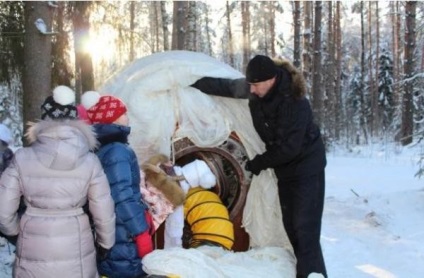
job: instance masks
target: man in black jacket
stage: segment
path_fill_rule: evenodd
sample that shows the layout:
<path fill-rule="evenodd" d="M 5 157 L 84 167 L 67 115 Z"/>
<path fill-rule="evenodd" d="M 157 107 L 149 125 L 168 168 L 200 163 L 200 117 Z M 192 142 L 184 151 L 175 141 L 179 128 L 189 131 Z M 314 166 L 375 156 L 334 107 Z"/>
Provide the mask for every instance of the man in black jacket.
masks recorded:
<path fill-rule="evenodd" d="M 302 74 L 290 63 L 286 61 L 274 61 L 266 56 L 258 55 L 249 61 L 246 71 L 246 79 L 226 79 L 205 77 L 195 82 L 192 86 L 208 94 L 227 97 L 240 98 L 249 98 L 249 107 L 255 129 L 266 146 L 266 152 L 257 155 L 246 163 L 246 169 L 257 175 L 263 170 L 270 168 L 274 169 L 278 182 L 278 188 L 281 207 L 283 215 L 283 223 L 297 259 L 297 278 L 305 278 L 312 273 L 320 273 L 327 278 L 327 274 L 320 244 L 321 224 L 325 191 L 325 174 L 326 158 L 324 146 L 319 129 L 313 121 L 312 109 L 306 96 L 306 85 Z"/>

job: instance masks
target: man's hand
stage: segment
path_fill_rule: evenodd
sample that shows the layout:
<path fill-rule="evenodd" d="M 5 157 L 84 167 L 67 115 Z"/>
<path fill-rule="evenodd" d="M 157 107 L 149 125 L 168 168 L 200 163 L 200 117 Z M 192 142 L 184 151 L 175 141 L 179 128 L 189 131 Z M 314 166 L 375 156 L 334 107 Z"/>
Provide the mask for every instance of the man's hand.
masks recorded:
<path fill-rule="evenodd" d="M 257 155 L 254 159 L 247 161 L 245 166 L 245 170 L 252 172 L 254 175 L 258 175 L 262 170 L 262 168 L 259 161 L 258 162 Z"/>

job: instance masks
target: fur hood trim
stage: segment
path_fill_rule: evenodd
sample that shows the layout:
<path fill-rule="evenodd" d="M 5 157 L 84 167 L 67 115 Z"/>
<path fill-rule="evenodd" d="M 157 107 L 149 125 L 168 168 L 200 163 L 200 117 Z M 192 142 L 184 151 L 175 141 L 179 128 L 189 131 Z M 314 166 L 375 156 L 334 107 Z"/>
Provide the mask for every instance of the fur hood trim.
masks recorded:
<path fill-rule="evenodd" d="M 37 122 L 28 122 L 28 129 L 25 135 L 27 139 L 29 144 L 31 144 L 35 142 L 42 131 L 48 129 L 62 126 L 66 125 L 78 129 L 83 135 L 87 140 L 88 145 L 90 150 L 94 150 L 98 146 L 98 142 L 96 138 L 96 135 L 94 131 L 91 126 L 80 120 L 42 120 Z"/>
<path fill-rule="evenodd" d="M 301 71 L 296 68 L 291 62 L 285 59 L 279 58 L 277 59 L 273 59 L 274 62 L 277 67 L 280 68 L 287 70 L 290 74 L 292 78 L 292 88 L 293 95 L 299 98 L 301 98 L 305 96 L 307 92 L 307 89 L 306 82 L 303 75 Z"/>
<path fill-rule="evenodd" d="M 166 173 L 160 167 L 161 164 L 166 164 L 171 162 L 168 157 L 162 154 L 158 154 L 153 156 L 147 161 L 142 165 L 142 169 L 145 174 L 146 180 L 157 189 L 162 192 L 166 199 L 175 207 L 183 204 L 185 197 L 185 193 L 179 185 L 178 181 L 179 177 L 175 176 L 171 176 Z"/>

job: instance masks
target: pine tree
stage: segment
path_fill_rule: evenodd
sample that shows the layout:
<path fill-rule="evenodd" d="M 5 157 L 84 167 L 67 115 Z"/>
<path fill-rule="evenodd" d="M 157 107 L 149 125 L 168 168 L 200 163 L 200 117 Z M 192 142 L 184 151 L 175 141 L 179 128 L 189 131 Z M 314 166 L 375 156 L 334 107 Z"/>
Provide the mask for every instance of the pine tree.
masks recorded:
<path fill-rule="evenodd" d="M 381 51 L 382 53 L 379 58 L 379 73 L 378 96 L 379 112 L 382 123 L 382 128 L 386 131 L 389 127 L 393 119 L 394 106 L 393 91 L 394 80 L 393 77 L 393 61 L 391 58 L 389 51 L 386 49 Z"/>
<path fill-rule="evenodd" d="M 362 82 L 361 71 L 359 67 L 356 67 L 352 73 L 352 77 L 349 83 L 349 88 L 348 93 L 346 98 L 346 102 L 345 106 L 347 110 L 347 118 L 352 120 L 351 124 L 346 125 L 346 129 L 351 129 L 347 131 L 348 138 L 355 138 L 355 143 L 360 145 L 360 132 L 361 128 L 362 106 L 361 98 L 362 90 Z"/>

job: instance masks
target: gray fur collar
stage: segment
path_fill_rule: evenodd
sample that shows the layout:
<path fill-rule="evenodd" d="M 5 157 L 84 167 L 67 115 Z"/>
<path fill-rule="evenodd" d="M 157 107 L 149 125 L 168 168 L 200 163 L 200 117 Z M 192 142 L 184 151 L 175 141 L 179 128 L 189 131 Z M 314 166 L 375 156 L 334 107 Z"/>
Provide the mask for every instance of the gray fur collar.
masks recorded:
<path fill-rule="evenodd" d="M 87 139 L 90 150 L 94 150 L 98 146 L 98 142 L 96 138 L 96 135 L 94 131 L 91 126 L 80 120 L 43 120 L 36 122 L 28 122 L 28 129 L 25 135 L 27 139 L 29 144 L 34 143 L 41 132 L 46 129 L 67 125 L 68 126 L 73 127 L 81 131 L 81 132 Z"/>

